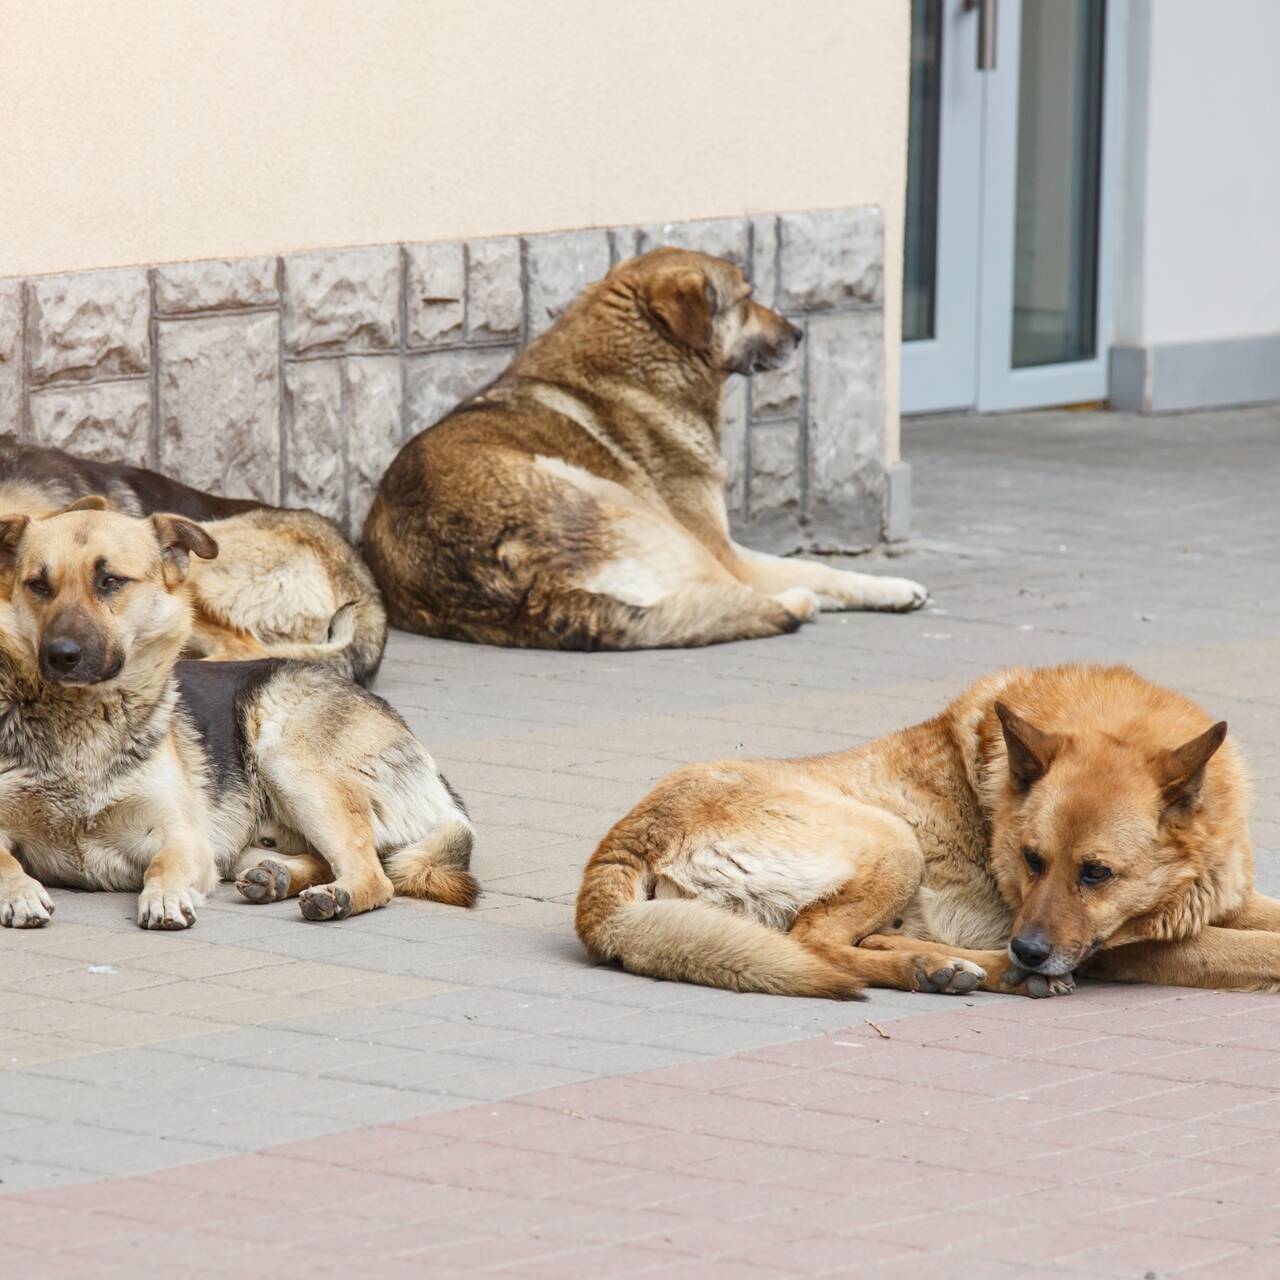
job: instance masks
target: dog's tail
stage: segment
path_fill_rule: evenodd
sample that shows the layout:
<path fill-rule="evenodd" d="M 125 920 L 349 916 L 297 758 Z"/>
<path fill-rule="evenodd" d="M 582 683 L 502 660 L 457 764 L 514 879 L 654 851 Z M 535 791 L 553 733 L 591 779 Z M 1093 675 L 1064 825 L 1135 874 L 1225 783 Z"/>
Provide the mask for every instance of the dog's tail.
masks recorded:
<path fill-rule="evenodd" d="M 399 850 L 386 858 L 385 869 L 397 893 L 461 907 L 473 907 L 479 893 L 478 883 L 468 870 L 475 835 L 469 823 L 458 817 L 446 821 L 422 841 Z"/>
<path fill-rule="evenodd" d="M 359 679 L 359 641 L 360 601 L 343 604 L 331 617 L 326 640 L 316 643 L 294 642 L 272 642 L 263 646 L 264 656 L 324 666 L 350 678 Z"/>
<path fill-rule="evenodd" d="M 857 997 L 865 984 L 834 946 L 801 940 L 697 898 L 648 897 L 646 860 L 631 847 L 636 818 L 628 818 L 614 826 L 588 864 L 577 901 L 576 930 L 594 959 L 619 961 L 626 970 L 650 977 L 687 982 L 745 992 L 844 999 Z"/>

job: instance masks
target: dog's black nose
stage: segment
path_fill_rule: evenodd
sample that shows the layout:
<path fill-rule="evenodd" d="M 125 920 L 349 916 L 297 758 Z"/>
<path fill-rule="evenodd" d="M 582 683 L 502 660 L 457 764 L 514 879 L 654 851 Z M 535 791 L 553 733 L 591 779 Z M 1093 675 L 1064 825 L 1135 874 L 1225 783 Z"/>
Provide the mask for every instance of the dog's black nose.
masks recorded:
<path fill-rule="evenodd" d="M 1049 957 L 1052 951 L 1052 946 L 1048 938 L 1041 930 L 1033 929 L 1014 937 L 1010 944 L 1010 949 L 1016 961 L 1025 968 L 1034 970 L 1044 963 Z"/>
<path fill-rule="evenodd" d="M 71 638 L 54 638 L 44 643 L 41 656 L 46 669 L 56 675 L 66 675 L 73 671 L 80 662 L 82 651 L 80 644 Z"/>
<path fill-rule="evenodd" d="M 797 346 L 801 344 L 804 338 L 804 330 L 796 325 L 790 323 L 790 328 L 794 343 Z"/>

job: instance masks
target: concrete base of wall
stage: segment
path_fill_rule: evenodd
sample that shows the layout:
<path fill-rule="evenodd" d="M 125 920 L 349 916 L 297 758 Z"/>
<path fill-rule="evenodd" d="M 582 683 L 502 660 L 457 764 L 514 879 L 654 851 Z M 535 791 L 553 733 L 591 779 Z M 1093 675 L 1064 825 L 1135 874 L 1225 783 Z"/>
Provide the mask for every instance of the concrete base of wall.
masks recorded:
<path fill-rule="evenodd" d="M 1109 399 L 1114 408 L 1125 411 L 1164 412 L 1280 401 L 1280 334 L 1250 338 L 1146 347 L 1118 346 L 1111 350 Z"/>

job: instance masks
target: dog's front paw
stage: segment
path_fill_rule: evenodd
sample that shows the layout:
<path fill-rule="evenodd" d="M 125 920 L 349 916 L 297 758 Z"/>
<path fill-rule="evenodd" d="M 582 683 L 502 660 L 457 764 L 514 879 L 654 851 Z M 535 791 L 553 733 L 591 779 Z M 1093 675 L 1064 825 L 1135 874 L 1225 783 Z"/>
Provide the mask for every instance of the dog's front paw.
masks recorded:
<path fill-rule="evenodd" d="M 146 887 L 140 895 L 138 905 L 138 923 L 140 927 L 148 929 L 180 930 L 190 927 L 196 921 L 195 896 L 189 889 L 176 890 L 157 887 Z"/>
<path fill-rule="evenodd" d="M 1068 995 L 1074 992 L 1076 987 L 1074 974 L 1050 976 L 1027 972 L 1016 967 L 1010 967 L 1001 974 L 1001 984 L 1003 989 L 1011 994 L 1024 995 L 1034 999 Z"/>
<path fill-rule="evenodd" d="M 23 875 L 21 879 L 15 879 L 13 883 L 0 887 L 0 926 L 15 928 L 38 928 L 49 924 L 55 907 L 44 887 L 32 877 Z"/>
<path fill-rule="evenodd" d="M 907 578 L 874 578 L 875 588 L 868 590 L 866 607 L 871 610 L 901 612 L 913 611 L 924 605 L 929 598 L 929 591 L 922 585 Z"/>
<path fill-rule="evenodd" d="M 350 892 L 334 883 L 305 889 L 299 896 L 299 903 L 302 915 L 307 919 L 313 921 L 340 920 L 350 915 L 352 905 Z"/>
<path fill-rule="evenodd" d="M 257 864 L 242 871 L 235 881 L 235 887 L 246 900 L 256 904 L 263 904 L 287 898 L 290 880 L 289 870 L 276 860 L 264 859 Z"/>
<path fill-rule="evenodd" d="M 777 593 L 772 597 L 785 608 L 784 609 L 802 624 L 811 621 L 819 614 L 820 602 L 818 595 L 808 587 L 795 587 Z"/>
<path fill-rule="evenodd" d="M 978 988 L 986 978 L 986 971 L 976 963 L 960 958 L 919 955 L 914 957 L 915 977 L 915 990 L 943 994 L 966 994 Z"/>

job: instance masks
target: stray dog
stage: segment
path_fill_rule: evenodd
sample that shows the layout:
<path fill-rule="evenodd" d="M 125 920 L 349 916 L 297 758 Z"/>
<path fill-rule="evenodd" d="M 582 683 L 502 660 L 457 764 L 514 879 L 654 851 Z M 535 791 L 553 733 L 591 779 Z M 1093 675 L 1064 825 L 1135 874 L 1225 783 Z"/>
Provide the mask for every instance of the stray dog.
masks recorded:
<path fill-rule="evenodd" d="M 373 679 L 386 641 L 386 614 L 367 566 L 331 522 L 309 510 L 279 508 L 208 494 L 144 469 L 77 458 L 60 450 L 23 445 L 0 435 L 0 514 L 47 515 L 87 496 L 101 494 L 113 509 L 134 516 L 171 513 L 204 523 L 221 550 L 216 563 L 192 565 L 189 578 L 195 614 L 186 656 L 229 659 L 280 656 L 327 661 L 365 684 Z M 329 632 L 335 616 L 346 607 L 352 635 L 338 656 Z"/>
<path fill-rule="evenodd" d="M 846 752 L 801 759 L 693 765 L 670 776 L 609 832 L 587 865 L 577 904 L 577 931 L 591 954 L 637 973 L 739 990 L 848 998 L 867 985 L 950 992 L 984 989 L 1041 996 L 1069 992 L 1075 972 L 1108 979 L 1256 991 L 1280 991 L 1280 903 L 1255 892 L 1243 769 L 1225 730 L 1190 701 L 1121 667 L 1070 666 L 1006 672 L 981 680 L 932 720 Z"/>
<path fill-rule="evenodd" d="M 302 914 L 312 920 L 338 919 L 387 904 L 395 891 L 470 906 L 478 889 L 468 870 L 473 831 L 464 809 L 421 744 L 385 702 L 325 666 L 272 659 L 232 662 L 178 662 L 192 624 L 191 556 L 212 560 L 219 550 L 205 528 L 176 515 L 134 518 L 104 510 L 96 497 L 47 517 L 0 516 L 0 924 L 21 928 L 48 924 L 53 906 L 40 882 L 89 889 L 139 890 L 138 923 L 145 928 L 181 929 L 193 924 L 197 903 L 219 878 L 239 877 L 242 895 L 255 902 L 299 894 Z M 251 841 L 268 823 L 283 833 L 291 851 L 261 859 Z"/>
<path fill-rule="evenodd" d="M 728 375 L 778 368 L 790 358 L 803 334 L 783 317 L 752 300 L 750 284 L 731 263 L 698 253 L 662 248 L 620 264 L 582 294 L 552 329 L 525 349 L 497 381 L 405 446 L 382 478 L 364 529 L 364 549 L 396 626 L 423 634 L 500 645 L 588 650 L 700 645 L 790 633 L 821 609 L 910 610 L 926 601 L 925 588 L 905 579 L 873 577 L 751 551 L 730 540 L 725 501 L 725 470 L 719 448 L 722 395 Z"/>

